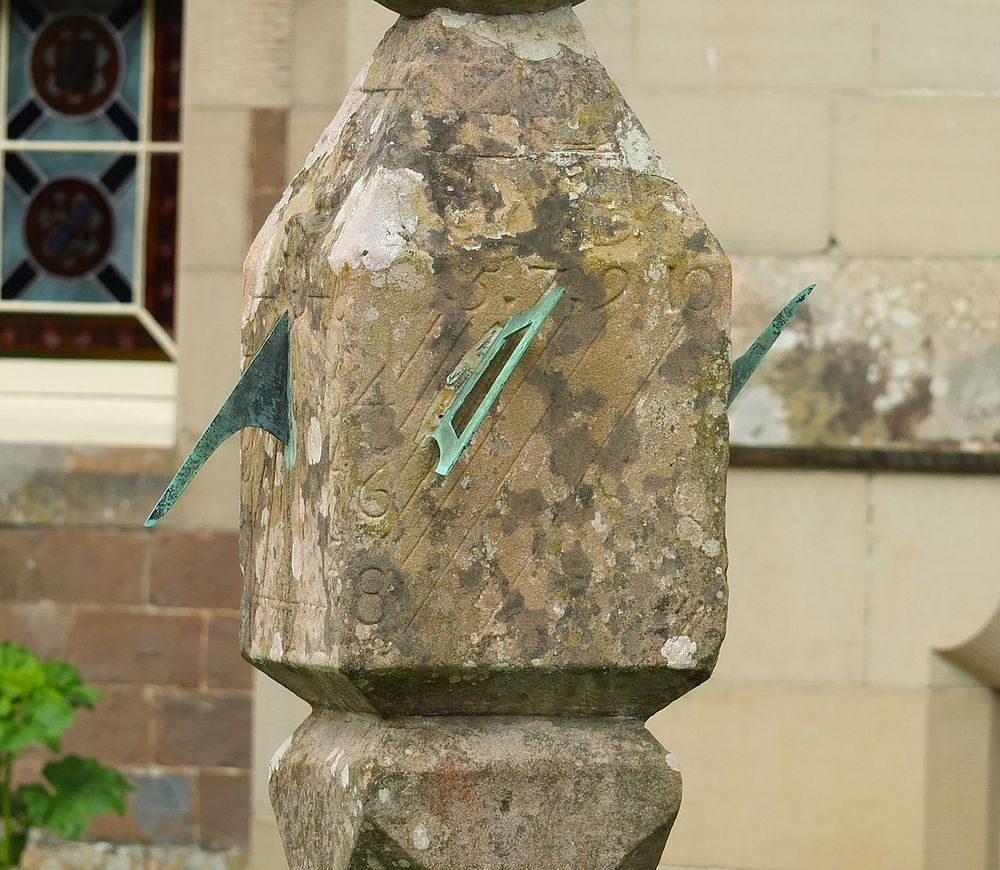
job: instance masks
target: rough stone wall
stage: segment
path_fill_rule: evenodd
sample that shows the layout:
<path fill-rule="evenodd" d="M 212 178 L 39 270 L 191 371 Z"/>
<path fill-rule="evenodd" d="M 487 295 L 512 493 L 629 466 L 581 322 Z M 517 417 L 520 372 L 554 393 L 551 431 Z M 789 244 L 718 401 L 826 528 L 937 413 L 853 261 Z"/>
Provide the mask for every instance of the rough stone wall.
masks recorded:
<path fill-rule="evenodd" d="M 31 844 L 22 861 L 21 870 L 243 870 L 247 865 L 246 854 L 240 851 L 212 852 L 186 847 L 119 845 L 106 842 L 79 844 L 66 844 L 38 841 Z"/>
<path fill-rule="evenodd" d="M 116 842 L 200 846 L 210 849 L 247 848 L 250 791 L 251 669 L 238 655 L 240 577 L 235 534 L 180 531 L 146 533 L 126 520 L 133 507 L 116 516 L 115 499 L 145 501 L 163 481 L 137 463 L 131 492 L 123 477 L 101 473 L 98 453 L 77 453 L 77 473 L 61 477 L 61 498 L 74 491 L 73 507 L 47 502 L 45 482 L 33 486 L 30 472 L 18 487 L 4 488 L 0 500 L 0 639 L 23 643 L 41 657 L 65 658 L 79 667 L 84 678 L 101 689 L 103 697 L 94 712 L 81 711 L 63 744 L 66 751 L 95 756 L 122 769 L 135 786 L 128 817 L 103 816 L 93 822 L 87 837 Z M 46 759 L 40 754 L 27 757 L 20 769 L 23 777 L 34 778 Z M 87 524 L 101 504 L 106 504 L 111 525 Z M 89 474 L 81 469 L 89 459 L 93 464 Z"/>

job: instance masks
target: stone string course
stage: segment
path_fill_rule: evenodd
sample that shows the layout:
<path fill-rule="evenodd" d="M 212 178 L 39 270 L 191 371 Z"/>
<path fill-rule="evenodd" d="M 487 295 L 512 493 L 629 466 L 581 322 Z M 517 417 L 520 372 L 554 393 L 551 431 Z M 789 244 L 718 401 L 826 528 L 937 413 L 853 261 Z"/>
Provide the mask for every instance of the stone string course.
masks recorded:
<path fill-rule="evenodd" d="M 212 853 L 192 848 L 163 846 L 149 847 L 113 844 L 104 842 L 63 844 L 36 841 L 31 844 L 22 862 L 22 870 L 245 870 L 247 863 L 245 854 L 238 851 L 218 852 Z"/>

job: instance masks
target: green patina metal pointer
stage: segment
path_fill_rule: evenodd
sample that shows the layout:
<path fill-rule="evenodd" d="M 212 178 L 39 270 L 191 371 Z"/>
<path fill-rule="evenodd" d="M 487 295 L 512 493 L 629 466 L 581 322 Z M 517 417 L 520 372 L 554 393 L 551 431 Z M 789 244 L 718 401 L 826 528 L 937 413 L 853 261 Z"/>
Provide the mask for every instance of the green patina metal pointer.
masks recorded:
<path fill-rule="evenodd" d="M 263 429 L 278 438 L 285 447 L 287 461 L 291 461 L 290 367 L 289 317 L 286 311 L 279 320 L 247 367 L 234 390 L 189 454 L 146 521 L 144 526 L 152 527 L 168 512 L 204 464 L 224 441 L 244 428 L 253 427 Z"/>
<path fill-rule="evenodd" d="M 432 434 L 440 453 L 436 471 L 443 476 L 448 475 L 497 401 L 505 385 L 564 294 L 560 286 L 549 291 L 534 307 L 511 318 L 505 326 L 492 329 L 449 378 L 446 387 L 447 409 L 437 416 L 438 422 Z M 292 464 L 294 447 L 291 437 L 290 362 L 289 319 L 287 311 L 278 321 L 242 375 L 231 395 L 193 448 L 144 524 L 150 528 L 165 516 L 212 454 L 230 437 L 245 428 L 256 427 L 273 434 L 285 447 L 286 462 Z M 814 284 L 800 293 L 783 309 L 744 354 L 733 363 L 733 378 L 726 408 L 730 408 L 769 351 L 815 288 Z"/>
<path fill-rule="evenodd" d="M 732 368 L 732 384 L 727 403 L 727 409 L 731 407 L 747 383 L 785 329 L 814 290 L 817 285 L 811 285 L 801 292 L 786 306 L 778 314 L 745 353 L 734 362 Z"/>
<path fill-rule="evenodd" d="M 549 291 L 534 307 L 511 318 L 503 328 L 493 330 L 480 342 L 470 360 L 450 376 L 448 386 L 458 391 L 431 435 L 438 445 L 440 454 L 436 472 L 444 477 L 450 472 L 484 420 L 490 412 L 514 370 L 564 294 L 564 288 L 556 287 Z"/>

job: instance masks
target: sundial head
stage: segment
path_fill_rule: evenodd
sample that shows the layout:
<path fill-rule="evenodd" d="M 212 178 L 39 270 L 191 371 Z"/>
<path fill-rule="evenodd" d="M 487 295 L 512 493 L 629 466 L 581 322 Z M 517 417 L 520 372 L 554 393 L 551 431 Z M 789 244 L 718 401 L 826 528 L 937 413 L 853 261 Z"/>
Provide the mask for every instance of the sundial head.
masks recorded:
<path fill-rule="evenodd" d="M 490 14 L 494 15 L 535 13 L 546 12 L 569 5 L 577 5 L 584 0 L 376 0 L 382 5 L 406 17 L 423 17 L 434 9 L 444 7 L 456 12 Z"/>
<path fill-rule="evenodd" d="M 251 607 L 242 637 L 247 658 L 310 701 L 389 714 L 648 716 L 708 677 L 722 640 L 726 610 L 725 493 L 728 425 L 724 411 L 808 293 L 800 293 L 730 371 L 730 264 L 721 248 L 655 155 L 655 149 L 599 62 L 585 49 L 581 25 L 569 13 L 506 21 L 438 12 L 394 27 L 333 128 L 337 132 L 268 219 L 247 261 L 244 375 L 148 520 L 156 523 L 217 444 L 244 427 L 242 547 Z M 568 50 L 511 52 L 507 31 L 567 46 Z M 565 698 L 566 673 L 580 675 L 583 689 Z M 398 89 L 402 63 L 411 86 Z M 329 191 L 341 199 L 331 215 Z M 429 62 L 409 63 L 418 50 Z"/>

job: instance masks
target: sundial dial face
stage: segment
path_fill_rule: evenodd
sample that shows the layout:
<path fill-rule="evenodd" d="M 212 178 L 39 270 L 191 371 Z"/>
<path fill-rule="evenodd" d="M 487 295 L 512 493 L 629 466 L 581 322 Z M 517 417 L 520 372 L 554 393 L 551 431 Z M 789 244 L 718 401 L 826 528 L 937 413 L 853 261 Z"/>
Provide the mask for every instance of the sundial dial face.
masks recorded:
<path fill-rule="evenodd" d="M 40 266 L 51 274 L 66 278 L 81 277 L 95 270 L 109 256 L 114 240 L 114 213 L 107 199 L 98 187 L 81 178 L 63 177 L 50 182 L 39 191 L 29 206 L 25 219 L 24 232 L 29 251 Z"/>
<path fill-rule="evenodd" d="M 37 37 L 31 57 L 31 75 L 36 93 L 53 112 L 70 117 L 89 116 L 102 110 L 115 97 L 124 66 L 121 45 L 116 37 L 101 20 L 87 15 L 73 14 L 56 17 Z"/>

